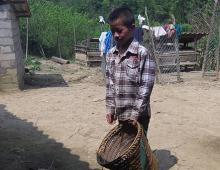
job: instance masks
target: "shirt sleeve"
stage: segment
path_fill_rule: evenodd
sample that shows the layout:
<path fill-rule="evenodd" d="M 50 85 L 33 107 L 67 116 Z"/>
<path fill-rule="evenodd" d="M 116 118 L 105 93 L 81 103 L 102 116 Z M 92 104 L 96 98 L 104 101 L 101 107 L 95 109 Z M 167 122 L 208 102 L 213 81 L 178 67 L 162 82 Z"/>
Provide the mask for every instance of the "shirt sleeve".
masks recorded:
<path fill-rule="evenodd" d="M 106 60 L 106 114 L 112 113 L 111 114 L 115 115 L 115 101 L 114 97 L 115 99 L 114 86 L 112 76 L 113 73 L 112 72 L 110 57 L 112 55 L 109 53 L 107 53 Z"/>
<path fill-rule="evenodd" d="M 155 75 L 156 64 L 155 63 L 155 58 L 147 51 L 145 51 L 141 56 L 140 67 L 139 84 L 135 101 L 134 107 L 132 111 L 131 117 L 132 119 L 136 119 L 145 111 L 146 111 L 150 101 L 150 96 L 154 85 Z"/>

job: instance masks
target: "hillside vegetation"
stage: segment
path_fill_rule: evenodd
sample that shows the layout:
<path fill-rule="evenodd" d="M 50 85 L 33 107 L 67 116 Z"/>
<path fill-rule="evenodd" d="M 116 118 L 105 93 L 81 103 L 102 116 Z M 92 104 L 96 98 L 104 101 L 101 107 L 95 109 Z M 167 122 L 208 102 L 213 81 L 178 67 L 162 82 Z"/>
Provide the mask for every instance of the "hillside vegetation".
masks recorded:
<path fill-rule="evenodd" d="M 71 58 L 74 44 L 91 37 L 98 37 L 100 34 L 100 28 L 98 16 L 102 15 L 107 21 L 107 17 L 111 10 L 118 6 L 127 5 L 133 10 L 136 17 L 140 14 L 144 16 L 145 7 L 147 7 L 151 25 L 156 25 L 164 23 L 169 19 L 171 15 L 174 15 L 178 23 L 182 23 L 183 24 L 188 23 L 190 16 L 195 9 L 200 8 L 206 9 L 206 6 L 213 2 L 213 0 L 163 0 L 98 0 L 36 0 L 29 0 L 30 9 L 32 14 L 29 20 L 29 53 L 46 57 L 50 57 L 53 55 L 60 56 L 64 58 Z M 26 36 L 26 19 L 22 19 L 20 23 L 21 27 L 21 34 L 23 46 L 25 48 Z M 108 30 L 108 24 L 105 24 L 103 29 Z"/>

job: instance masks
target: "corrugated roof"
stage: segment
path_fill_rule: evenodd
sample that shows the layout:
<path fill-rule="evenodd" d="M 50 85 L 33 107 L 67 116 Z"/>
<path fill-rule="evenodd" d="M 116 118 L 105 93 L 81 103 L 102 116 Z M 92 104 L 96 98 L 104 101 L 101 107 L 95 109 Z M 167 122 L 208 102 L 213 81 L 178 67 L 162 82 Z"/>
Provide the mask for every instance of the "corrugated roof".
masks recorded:
<path fill-rule="evenodd" d="M 13 6 L 15 10 L 16 16 L 21 17 L 26 17 L 30 16 L 30 11 L 29 6 L 27 0 L 0 0 L 2 1 L 1 4 L 4 4 L 9 3 Z"/>

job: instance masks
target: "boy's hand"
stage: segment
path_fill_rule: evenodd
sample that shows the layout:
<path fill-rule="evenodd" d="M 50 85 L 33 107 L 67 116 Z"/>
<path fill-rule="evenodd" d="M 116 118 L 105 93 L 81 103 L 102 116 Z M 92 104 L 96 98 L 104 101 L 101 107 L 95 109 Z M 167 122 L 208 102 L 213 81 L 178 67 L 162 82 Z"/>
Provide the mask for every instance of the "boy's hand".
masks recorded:
<path fill-rule="evenodd" d="M 133 117 L 129 119 L 129 122 L 135 126 L 136 126 L 138 121 L 138 117 Z"/>
<path fill-rule="evenodd" d="M 135 127 L 137 124 L 137 120 L 132 120 L 132 123 Z"/>
<path fill-rule="evenodd" d="M 117 118 L 113 115 L 113 114 L 109 113 L 106 115 L 106 119 L 109 124 L 114 124 L 115 123 Z"/>

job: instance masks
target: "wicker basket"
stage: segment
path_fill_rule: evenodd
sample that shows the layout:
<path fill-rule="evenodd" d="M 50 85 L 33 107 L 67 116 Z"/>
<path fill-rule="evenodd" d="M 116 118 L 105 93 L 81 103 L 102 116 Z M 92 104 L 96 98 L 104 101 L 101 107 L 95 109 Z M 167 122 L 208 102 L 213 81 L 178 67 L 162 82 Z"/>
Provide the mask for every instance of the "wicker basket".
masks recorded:
<path fill-rule="evenodd" d="M 97 162 L 102 166 L 109 169 L 114 170 L 155 170 L 157 169 L 156 165 L 156 161 L 153 155 L 143 130 L 139 123 L 138 123 L 136 127 L 129 123 L 125 123 L 127 124 L 120 124 L 113 128 L 106 136 L 103 140 L 97 152 Z M 141 143 L 143 144 L 145 153 L 146 153 L 146 162 L 145 167 L 142 166 L 140 149 L 141 147 Z"/>

